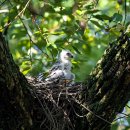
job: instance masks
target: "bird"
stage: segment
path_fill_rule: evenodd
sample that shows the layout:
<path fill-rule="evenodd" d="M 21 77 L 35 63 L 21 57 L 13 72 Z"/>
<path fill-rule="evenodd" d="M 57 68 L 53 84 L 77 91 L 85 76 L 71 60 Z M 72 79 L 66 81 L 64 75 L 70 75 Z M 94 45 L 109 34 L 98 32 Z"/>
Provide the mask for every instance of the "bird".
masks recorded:
<path fill-rule="evenodd" d="M 58 69 L 62 70 L 66 69 L 64 70 L 71 70 L 72 64 L 70 61 L 72 57 L 73 59 L 73 54 L 68 50 L 62 50 L 59 56 L 58 57 L 58 61 L 54 64 L 50 70 L 50 72 L 52 72 Z"/>
<path fill-rule="evenodd" d="M 45 80 L 47 82 L 51 82 L 60 81 L 58 80 L 63 81 L 69 81 L 70 83 L 74 82 L 75 78 L 75 76 L 71 71 L 72 65 L 71 60 L 74 56 L 73 55 L 69 50 L 65 50 L 63 49 L 59 55 L 58 57 L 58 61 L 53 65 L 49 72 L 49 74 Z"/>

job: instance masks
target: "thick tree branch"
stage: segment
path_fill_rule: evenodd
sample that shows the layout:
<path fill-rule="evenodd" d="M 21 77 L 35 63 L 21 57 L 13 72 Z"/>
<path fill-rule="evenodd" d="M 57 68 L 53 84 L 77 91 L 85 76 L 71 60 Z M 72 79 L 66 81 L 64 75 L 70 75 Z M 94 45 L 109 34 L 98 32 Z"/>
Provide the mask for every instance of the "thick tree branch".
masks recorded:
<path fill-rule="evenodd" d="M 16 128 L 20 129 L 25 128 L 30 128 L 32 122 L 29 111 L 29 103 L 30 99 L 28 98 L 30 97 L 27 88 L 28 84 L 27 81 L 24 77 L 20 72 L 18 67 L 14 62 L 11 54 L 10 53 L 8 46 L 5 41 L 1 33 L 0 36 L 0 121 L 0 126 L 5 130 L 10 129 L 15 130 Z"/>
<path fill-rule="evenodd" d="M 117 113 L 122 111 L 125 105 L 128 101 L 130 97 L 130 71 L 130 52 L 129 54 L 130 48 L 130 43 L 129 38 L 125 35 L 122 34 L 114 43 L 110 44 L 109 48 L 106 51 L 104 55 L 101 59 L 97 64 L 97 65 L 90 75 L 89 80 L 86 81 L 88 82 L 86 85 L 88 89 L 83 95 L 83 99 L 86 99 L 86 103 L 92 111 L 93 111 L 98 115 L 111 122 L 112 122 L 115 117 Z M 100 118 L 95 118 L 95 117 L 92 113 L 88 112 L 87 116 L 86 114 L 87 119 L 91 125 L 91 129 L 100 129 L 102 128 L 107 129 L 108 125 L 110 125 L 105 122 L 101 122 Z"/>

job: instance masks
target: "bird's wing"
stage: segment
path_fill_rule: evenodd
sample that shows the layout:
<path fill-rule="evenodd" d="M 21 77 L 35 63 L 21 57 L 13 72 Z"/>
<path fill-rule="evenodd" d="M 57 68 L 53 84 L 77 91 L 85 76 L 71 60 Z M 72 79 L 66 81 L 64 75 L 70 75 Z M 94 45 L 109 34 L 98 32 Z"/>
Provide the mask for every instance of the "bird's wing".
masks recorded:
<path fill-rule="evenodd" d="M 62 69 L 62 65 L 60 61 L 57 61 L 52 67 L 49 71 L 50 75 L 53 71 L 59 70 L 57 69 L 61 70 Z"/>
<path fill-rule="evenodd" d="M 50 74 L 49 74 L 45 80 L 46 81 L 52 81 L 57 79 L 61 79 L 64 78 L 64 72 L 61 70 L 56 70 L 54 71 Z"/>
<path fill-rule="evenodd" d="M 39 73 L 37 77 L 38 82 L 39 81 L 43 81 L 44 78 L 43 73 Z"/>

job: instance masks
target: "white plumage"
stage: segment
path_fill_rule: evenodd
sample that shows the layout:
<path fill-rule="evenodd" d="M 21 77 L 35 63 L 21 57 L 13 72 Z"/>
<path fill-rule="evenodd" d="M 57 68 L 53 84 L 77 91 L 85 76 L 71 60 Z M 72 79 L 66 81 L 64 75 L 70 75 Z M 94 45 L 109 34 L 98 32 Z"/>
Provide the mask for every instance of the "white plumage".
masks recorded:
<path fill-rule="evenodd" d="M 48 76 L 45 80 L 45 81 L 52 82 L 56 80 L 68 80 L 74 82 L 75 76 L 71 71 L 72 64 L 70 60 L 71 60 L 72 57 L 73 59 L 73 54 L 68 50 L 62 50 L 59 56 L 58 60 L 59 61 L 55 63 L 50 70 L 50 74 Z"/>

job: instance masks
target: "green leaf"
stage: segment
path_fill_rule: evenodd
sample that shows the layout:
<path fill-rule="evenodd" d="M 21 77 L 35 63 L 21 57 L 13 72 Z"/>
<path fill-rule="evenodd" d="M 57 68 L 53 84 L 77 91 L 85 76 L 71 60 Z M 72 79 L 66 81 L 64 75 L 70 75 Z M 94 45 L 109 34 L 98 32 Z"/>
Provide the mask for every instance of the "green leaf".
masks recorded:
<path fill-rule="evenodd" d="M 111 20 L 112 18 L 104 14 L 100 15 L 93 15 L 94 18 L 95 16 L 95 18 L 103 21 L 104 20 Z"/>
<path fill-rule="evenodd" d="M 118 13 L 114 13 L 114 15 L 112 17 L 112 21 L 119 22 L 121 22 L 123 18 L 123 16 L 122 15 Z"/>
<path fill-rule="evenodd" d="M 14 18 L 18 15 L 17 8 L 15 5 L 14 7 L 10 9 L 9 14 L 9 20 L 12 20 L 10 21 L 14 20 Z"/>
<path fill-rule="evenodd" d="M 64 7 L 70 8 L 71 7 L 74 5 L 74 0 L 62 0 L 61 5 Z"/>
<path fill-rule="evenodd" d="M 92 4 L 87 4 L 89 5 L 85 4 L 84 7 L 85 8 L 88 10 L 93 9 L 94 5 Z"/>
<path fill-rule="evenodd" d="M 127 120 L 130 126 L 130 117 L 128 117 Z"/>
<path fill-rule="evenodd" d="M 75 51 L 79 54 L 81 54 L 81 52 L 74 46 L 72 46 Z"/>
<path fill-rule="evenodd" d="M 98 27 L 101 28 L 103 28 L 103 26 L 99 24 L 100 23 L 94 20 L 89 20 Z"/>
<path fill-rule="evenodd" d="M 112 123 L 111 130 L 117 130 L 118 126 L 117 122 L 116 124 L 115 122 L 113 125 Z"/>
<path fill-rule="evenodd" d="M 23 69 L 22 73 L 25 75 L 30 71 L 30 67 L 27 67 Z"/>
<path fill-rule="evenodd" d="M 41 38 L 43 39 L 41 39 L 35 44 L 38 48 L 42 49 L 42 48 L 46 47 L 47 43 L 45 39 Z"/>
<path fill-rule="evenodd" d="M 91 14 L 99 12 L 101 10 L 95 9 L 91 10 L 89 10 L 88 9 L 87 14 Z"/>
<path fill-rule="evenodd" d="M 62 43 L 62 44 L 66 41 L 67 37 L 67 35 L 63 34 L 64 35 L 59 35 L 59 37 L 55 42 L 55 44 Z"/>

